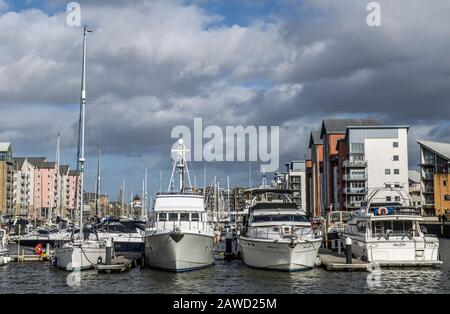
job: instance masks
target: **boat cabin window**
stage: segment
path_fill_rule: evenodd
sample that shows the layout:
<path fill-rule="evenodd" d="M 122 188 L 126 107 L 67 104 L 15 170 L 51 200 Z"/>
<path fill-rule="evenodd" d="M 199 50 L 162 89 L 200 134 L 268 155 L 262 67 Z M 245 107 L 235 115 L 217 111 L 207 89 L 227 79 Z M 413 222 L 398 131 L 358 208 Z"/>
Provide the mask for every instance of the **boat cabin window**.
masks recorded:
<path fill-rule="evenodd" d="M 180 213 L 180 221 L 189 221 L 189 213 Z"/>
<path fill-rule="evenodd" d="M 158 221 L 167 221 L 167 213 L 159 213 L 158 216 Z"/>
<path fill-rule="evenodd" d="M 178 213 L 169 213 L 169 221 L 178 221 Z"/>
<path fill-rule="evenodd" d="M 200 221 L 199 213 L 191 213 L 191 221 Z"/>
<path fill-rule="evenodd" d="M 295 222 L 308 222 L 308 218 L 306 216 L 302 215 L 256 215 L 258 216 L 253 216 L 252 222 L 288 222 L 286 221 Z"/>
<path fill-rule="evenodd" d="M 374 221 L 373 224 L 373 232 L 375 236 L 378 235 L 385 235 L 389 233 L 389 234 L 396 235 L 410 235 L 413 229 L 413 221 L 403 220 L 398 220 L 394 221 L 388 220 L 386 221 Z"/>

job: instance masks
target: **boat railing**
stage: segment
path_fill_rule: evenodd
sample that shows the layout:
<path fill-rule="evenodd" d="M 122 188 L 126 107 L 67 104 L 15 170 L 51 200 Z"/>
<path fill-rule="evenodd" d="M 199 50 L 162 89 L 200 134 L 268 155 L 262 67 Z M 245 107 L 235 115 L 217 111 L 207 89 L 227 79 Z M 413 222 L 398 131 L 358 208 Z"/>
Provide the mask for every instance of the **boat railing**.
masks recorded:
<path fill-rule="evenodd" d="M 212 226 L 209 222 L 199 221 L 158 221 L 150 223 L 150 228 L 152 228 L 158 230 L 173 230 L 177 228 L 179 228 L 182 230 L 212 230 Z"/>
<path fill-rule="evenodd" d="M 310 227 L 288 226 L 273 226 L 269 227 L 243 227 L 240 232 L 247 237 L 262 239 L 300 239 L 306 237 L 314 237 L 315 235 L 314 231 Z"/>

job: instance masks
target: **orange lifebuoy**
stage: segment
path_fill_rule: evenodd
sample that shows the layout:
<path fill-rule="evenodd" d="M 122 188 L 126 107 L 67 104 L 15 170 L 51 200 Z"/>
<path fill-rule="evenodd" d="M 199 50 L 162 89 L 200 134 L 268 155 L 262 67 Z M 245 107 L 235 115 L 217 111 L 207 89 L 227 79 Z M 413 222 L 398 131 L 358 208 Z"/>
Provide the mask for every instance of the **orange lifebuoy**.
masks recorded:
<path fill-rule="evenodd" d="M 387 215 L 388 213 L 388 209 L 385 207 L 380 207 L 378 210 L 378 214 L 381 215 Z"/>

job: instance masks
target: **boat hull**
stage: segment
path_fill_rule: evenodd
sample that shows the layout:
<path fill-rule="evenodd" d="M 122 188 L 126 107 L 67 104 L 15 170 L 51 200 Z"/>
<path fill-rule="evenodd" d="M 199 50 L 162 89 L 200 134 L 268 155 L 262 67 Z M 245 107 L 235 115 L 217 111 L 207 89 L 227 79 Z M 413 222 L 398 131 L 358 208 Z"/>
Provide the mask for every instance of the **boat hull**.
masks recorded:
<path fill-rule="evenodd" d="M 82 270 L 92 269 L 96 265 L 101 263 L 106 260 L 106 247 L 84 247 L 80 245 L 74 245 L 74 246 L 58 248 L 55 249 L 55 254 L 53 264 L 59 269 L 67 271 Z"/>
<path fill-rule="evenodd" d="M 0 266 L 6 264 L 10 261 L 9 252 L 8 254 L 8 249 L 0 249 Z"/>
<path fill-rule="evenodd" d="M 170 233 L 164 231 L 145 236 L 145 263 L 147 267 L 160 269 L 169 271 L 180 272 L 193 270 L 206 267 L 212 266 L 214 261 L 213 252 L 213 235 L 189 233 L 185 232 L 181 239 L 174 240 Z"/>
<path fill-rule="evenodd" d="M 318 257 L 318 251 L 322 242 L 321 238 L 306 241 L 302 240 L 296 241 L 294 245 L 287 241 L 276 241 L 263 239 L 259 239 L 240 237 L 239 242 L 242 261 L 249 267 L 271 270 L 286 271 L 298 271 L 311 269 L 316 265 Z"/>
<path fill-rule="evenodd" d="M 429 266 L 440 265 L 439 256 L 439 240 L 433 237 L 417 238 L 390 238 L 389 240 L 385 238 L 377 239 L 373 238 L 367 239 L 342 234 L 341 238 L 343 242 L 348 236 L 352 241 L 352 256 L 363 259 L 369 262 L 377 263 L 383 266 Z"/>

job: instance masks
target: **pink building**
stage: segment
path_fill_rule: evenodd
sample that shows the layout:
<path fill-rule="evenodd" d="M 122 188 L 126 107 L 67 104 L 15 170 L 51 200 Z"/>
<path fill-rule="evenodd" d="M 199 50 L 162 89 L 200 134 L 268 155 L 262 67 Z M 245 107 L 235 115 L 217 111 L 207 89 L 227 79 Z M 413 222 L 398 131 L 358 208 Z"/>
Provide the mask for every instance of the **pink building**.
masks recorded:
<path fill-rule="evenodd" d="M 51 162 L 42 161 L 35 163 L 34 186 L 34 200 L 35 210 L 38 218 L 48 218 L 49 213 L 53 218 L 56 214 L 55 210 L 57 209 L 58 188 L 58 181 L 56 167 L 56 162 Z"/>

